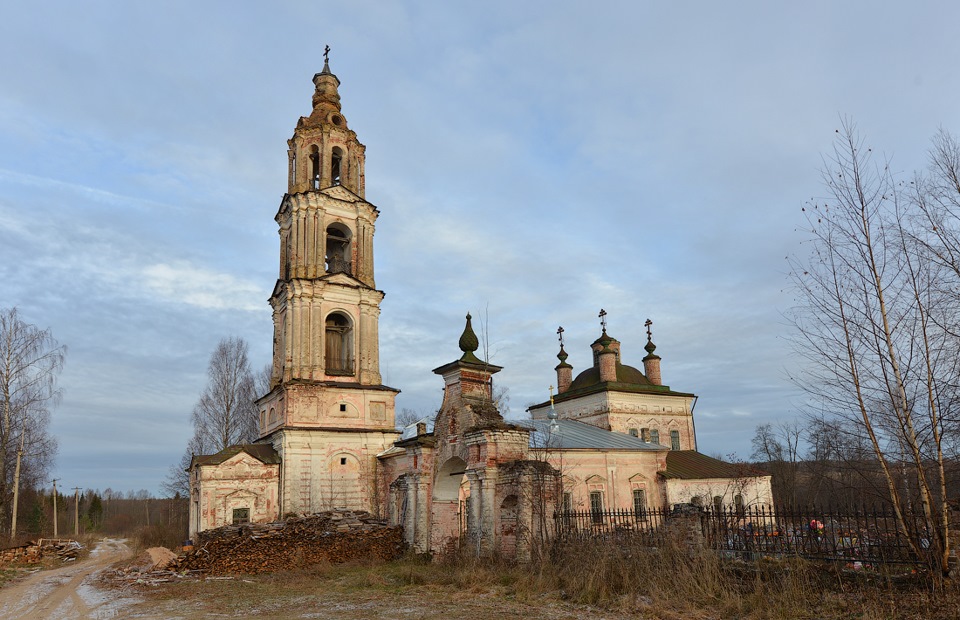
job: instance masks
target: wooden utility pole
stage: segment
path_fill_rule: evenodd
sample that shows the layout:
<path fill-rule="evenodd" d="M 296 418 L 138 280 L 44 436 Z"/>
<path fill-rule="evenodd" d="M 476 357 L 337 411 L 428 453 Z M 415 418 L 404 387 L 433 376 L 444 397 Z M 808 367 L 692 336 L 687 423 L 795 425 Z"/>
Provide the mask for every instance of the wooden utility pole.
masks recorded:
<path fill-rule="evenodd" d="M 20 445 L 17 454 L 14 478 L 14 489 L 12 509 L 11 533 L 10 542 L 15 542 L 17 528 L 17 521 L 19 490 L 19 484 L 21 465 L 24 447 L 25 431 L 22 431 Z"/>
<path fill-rule="evenodd" d="M 58 530 L 57 507 L 57 492 L 56 483 L 58 479 L 52 479 L 53 489 L 53 532 L 54 538 L 58 538 Z"/>
<path fill-rule="evenodd" d="M 79 538 L 79 493 L 80 487 L 74 487 L 75 493 L 75 532 L 74 534 L 75 538 Z"/>

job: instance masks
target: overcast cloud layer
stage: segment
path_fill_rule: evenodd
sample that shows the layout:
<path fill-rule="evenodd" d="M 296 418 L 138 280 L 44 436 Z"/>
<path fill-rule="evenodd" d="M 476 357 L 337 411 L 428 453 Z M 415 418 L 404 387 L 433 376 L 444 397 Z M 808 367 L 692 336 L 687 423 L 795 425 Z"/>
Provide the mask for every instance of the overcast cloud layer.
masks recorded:
<path fill-rule="evenodd" d="M 247 338 L 255 367 L 268 363 L 272 333 L 268 297 L 275 282 L 279 249 L 274 215 L 286 186 L 286 144 L 300 115 L 307 115 L 324 44 L 332 46 L 331 67 L 340 79 L 344 114 L 367 148 L 367 198 L 381 209 L 376 238 L 377 286 L 387 293 L 381 316 L 381 364 L 385 383 L 403 390 L 397 406 L 430 413 L 438 408 L 442 383 L 430 370 L 454 359 L 466 311 L 482 319 L 514 416 L 545 397 L 555 378 L 557 326 L 562 324 L 575 373 L 590 364 L 589 343 L 599 334 L 598 310 L 607 309 L 610 334 L 621 340 L 625 363 L 641 366 L 645 318 L 652 318 L 665 384 L 700 396 L 695 415 L 701 452 L 747 456 L 756 425 L 797 415 L 799 404 L 783 312 L 792 305 L 784 257 L 801 252 L 801 206 L 821 193 L 818 168 L 843 114 L 853 117 L 875 151 L 885 152 L 904 173 L 924 166 L 929 139 L 940 126 L 960 132 L 958 10 L 954 3 L 806 2 L 778 8 L 766 2 L 403 2 L 150 3 L 6 2 L 0 10 L 0 216 L 0 306 L 18 305 L 25 319 L 50 330 L 69 350 L 53 429 L 62 447 L 55 472 L 64 487 L 156 490 L 191 435 L 189 414 L 205 382 L 208 357 L 221 336 Z"/>

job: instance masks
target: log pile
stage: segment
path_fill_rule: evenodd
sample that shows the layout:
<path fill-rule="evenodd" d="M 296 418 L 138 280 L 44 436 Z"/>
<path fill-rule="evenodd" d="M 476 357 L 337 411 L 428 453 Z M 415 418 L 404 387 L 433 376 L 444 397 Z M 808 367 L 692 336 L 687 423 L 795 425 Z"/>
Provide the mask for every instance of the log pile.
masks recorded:
<path fill-rule="evenodd" d="M 253 574 L 298 568 L 322 562 L 339 563 L 361 558 L 368 559 L 391 560 L 404 551 L 403 533 L 401 527 L 390 527 L 366 512 L 338 510 L 291 518 L 286 521 L 268 524 L 250 524 L 226 526 L 201 532 L 194 542 L 194 547 L 169 563 L 165 568 L 170 571 L 202 571 L 210 576 L 242 573 Z"/>
<path fill-rule="evenodd" d="M 17 564 L 32 564 L 39 563 L 46 559 L 55 558 L 64 562 L 74 560 L 79 556 L 82 545 L 71 539 L 39 539 L 21 546 L 0 550 L 0 565 Z"/>

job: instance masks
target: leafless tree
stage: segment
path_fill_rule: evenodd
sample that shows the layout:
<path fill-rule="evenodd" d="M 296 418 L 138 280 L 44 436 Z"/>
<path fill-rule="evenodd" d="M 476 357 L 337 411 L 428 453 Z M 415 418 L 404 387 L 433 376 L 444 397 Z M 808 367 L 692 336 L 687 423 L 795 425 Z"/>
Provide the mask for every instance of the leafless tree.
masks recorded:
<path fill-rule="evenodd" d="M 200 436 L 195 434 L 189 442 L 183 454 L 177 463 L 171 466 L 166 479 L 161 484 L 161 488 L 166 497 L 190 497 L 190 487 L 189 468 L 195 455 L 207 454 L 211 451 L 202 444 Z"/>
<path fill-rule="evenodd" d="M 400 412 L 396 414 L 395 423 L 396 428 L 402 429 L 416 422 L 425 417 L 422 413 L 410 408 L 402 408 Z"/>
<path fill-rule="evenodd" d="M 258 436 L 258 418 L 254 401 L 257 396 L 257 379 L 251 371 L 248 359 L 248 345 L 241 337 L 222 338 L 211 356 L 208 368 L 208 382 L 192 413 L 194 433 L 178 463 L 172 466 L 162 487 L 165 493 L 172 496 L 179 492 L 181 496 L 189 496 L 189 475 L 187 471 L 194 455 L 216 453 L 231 445 L 253 442 Z"/>
<path fill-rule="evenodd" d="M 45 479 L 47 471 L 56 453 L 57 445 L 55 439 L 47 433 L 51 409 L 59 400 L 61 393 L 57 386 L 57 379 L 65 361 L 66 347 L 59 344 L 48 330 L 42 330 L 22 320 L 16 308 L 0 309 L 0 424 L 0 528 L 7 528 L 17 452 L 22 444 L 24 456 L 21 463 L 19 486 L 32 488 Z"/>
<path fill-rule="evenodd" d="M 831 157 L 825 159 L 823 178 L 829 198 L 805 208 L 810 236 L 810 256 L 792 260 L 792 274 L 799 301 L 792 315 L 796 328 L 798 351 L 808 361 L 800 383 L 815 399 L 817 409 L 830 412 L 842 427 L 865 437 L 879 468 L 899 526 L 917 555 L 943 574 L 949 569 L 950 529 L 944 471 L 944 424 L 942 403 L 955 401 L 957 340 L 956 293 L 960 280 L 940 261 L 932 260 L 928 247 L 917 241 L 929 237 L 916 202 L 917 191 L 895 178 L 886 162 L 876 164 L 851 122 L 843 122 Z"/>
<path fill-rule="evenodd" d="M 259 398 L 267 394 L 271 389 L 272 364 L 268 363 L 263 366 L 260 371 L 254 374 L 254 386 L 255 398 Z"/>
<path fill-rule="evenodd" d="M 252 442 L 257 436 L 257 412 L 253 402 L 255 398 L 255 384 L 248 360 L 248 344 L 241 338 L 231 337 L 221 339 L 211 357 L 208 368 L 208 383 L 193 411 L 192 418 L 195 433 L 200 439 L 199 443 L 207 449 L 218 451 L 235 444 Z"/>
<path fill-rule="evenodd" d="M 776 500 L 796 505 L 798 499 L 797 492 L 800 463 L 800 446 L 803 436 L 802 428 L 799 422 L 793 421 L 782 421 L 775 426 L 769 423 L 757 426 L 755 434 L 752 440 L 753 452 L 751 456 L 754 460 L 763 462 L 772 474 Z"/>

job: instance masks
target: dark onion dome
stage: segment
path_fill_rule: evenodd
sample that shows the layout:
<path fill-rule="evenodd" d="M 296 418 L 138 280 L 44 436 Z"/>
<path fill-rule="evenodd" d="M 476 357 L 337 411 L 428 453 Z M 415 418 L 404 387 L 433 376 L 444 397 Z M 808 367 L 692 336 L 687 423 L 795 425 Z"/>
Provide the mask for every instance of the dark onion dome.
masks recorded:
<path fill-rule="evenodd" d="M 469 312 L 466 316 L 466 323 L 465 328 L 459 340 L 459 347 L 463 353 L 461 361 L 477 363 L 483 363 L 475 356 L 475 352 L 479 347 L 479 341 L 475 333 L 472 328 L 471 319 Z"/>

